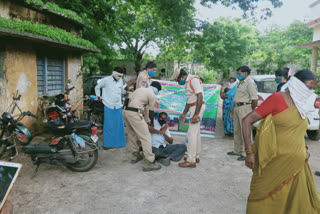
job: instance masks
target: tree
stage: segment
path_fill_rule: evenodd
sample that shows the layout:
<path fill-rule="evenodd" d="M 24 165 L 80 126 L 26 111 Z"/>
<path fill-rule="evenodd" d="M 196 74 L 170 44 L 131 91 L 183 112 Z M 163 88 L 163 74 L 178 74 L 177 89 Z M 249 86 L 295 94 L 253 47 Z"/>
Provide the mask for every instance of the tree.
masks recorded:
<path fill-rule="evenodd" d="M 126 59 L 135 61 L 135 71 L 141 70 L 141 61 L 147 48 L 153 43 L 160 47 L 167 48 L 173 43 L 187 47 L 191 44 L 183 45 L 181 38 L 186 38 L 194 32 L 195 28 L 195 24 L 194 15 L 195 9 L 193 5 L 195 0 L 131 0 L 92 0 L 88 1 L 82 0 L 55 0 L 54 2 L 66 9 L 70 9 L 76 12 L 91 25 L 94 29 L 85 30 L 83 36 L 91 41 L 101 50 L 101 54 L 90 54 L 84 61 L 84 65 L 88 70 L 100 68 L 100 70 L 107 72 L 112 63 L 111 62 L 113 57 L 119 56 L 119 51 Z M 202 0 L 203 4 L 211 3 L 215 4 L 219 2 L 227 6 L 238 6 L 245 11 L 249 10 L 254 11 L 254 2 L 262 0 L 231 0 L 227 1 L 217 0 Z M 281 6 L 280 0 L 269 0 L 275 8 Z M 177 52 L 182 52 L 180 47 Z"/>
<path fill-rule="evenodd" d="M 241 19 L 220 18 L 212 24 L 207 24 L 204 28 L 203 33 L 198 43 L 195 47 L 195 51 L 194 56 L 196 62 L 204 63 L 209 70 L 214 70 L 220 73 L 223 73 L 223 77 L 228 77 L 230 69 L 234 69 L 240 65 L 243 64 L 246 57 L 253 52 L 257 46 L 257 41 L 258 33 L 255 27 L 250 25 L 240 23 Z"/>
<path fill-rule="evenodd" d="M 201 4 L 206 6 L 210 6 L 210 3 L 214 4 L 218 4 L 219 3 L 227 7 L 237 7 L 244 11 L 243 16 L 244 18 L 248 17 L 248 11 L 252 17 L 254 15 L 257 8 L 257 3 L 261 0 L 201 0 Z M 260 18 L 262 19 L 266 19 L 272 15 L 272 10 L 268 7 L 266 7 L 261 9 L 262 14 L 261 14 Z M 268 0 L 274 8 L 278 8 L 282 6 L 283 5 L 282 0 Z"/>
<path fill-rule="evenodd" d="M 303 68 L 309 68 L 312 51 L 311 49 L 301 48 L 295 47 L 298 45 L 307 43 L 312 41 L 312 37 L 313 33 L 312 28 L 308 28 L 303 22 L 293 22 L 289 27 L 282 29 L 276 26 L 275 26 L 268 31 L 261 35 L 259 39 L 259 47 L 254 54 L 248 57 L 255 67 L 257 67 L 260 73 L 273 73 L 277 69 L 281 68 L 290 63 L 299 65 Z"/>

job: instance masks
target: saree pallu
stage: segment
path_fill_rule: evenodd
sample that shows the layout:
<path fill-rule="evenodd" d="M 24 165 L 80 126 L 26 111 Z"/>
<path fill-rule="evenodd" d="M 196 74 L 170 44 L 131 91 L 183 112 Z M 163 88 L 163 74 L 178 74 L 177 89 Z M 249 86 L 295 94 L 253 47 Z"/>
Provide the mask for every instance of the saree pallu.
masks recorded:
<path fill-rule="evenodd" d="M 254 169 L 251 183 L 247 206 L 247 214 L 316 214 L 320 213 L 320 203 L 309 164 L 305 161 L 306 157 L 306 153 L 304 135 L 306 131 L 308 124 L 307 120 L 302 120 L 296 107 L 291 107 L 274 116 L 270 115 L 265 118 L 260 124 L 257 131 L 256 141 L 254 145 L 256 153 L 256 165 Z"/>
<path fill-rule="evenodd" d="M 230 113 L 234 106 L 234 97 L 236 93 L 237 89 L 237 87 L 233 87 L 233 88 L 226 92 L 227 99 L 226 97 L 223 101 L 223 116 L 224 130 L 224 135 L 233 134 L 234 120 L 233 118 L 230 118 Z"/>

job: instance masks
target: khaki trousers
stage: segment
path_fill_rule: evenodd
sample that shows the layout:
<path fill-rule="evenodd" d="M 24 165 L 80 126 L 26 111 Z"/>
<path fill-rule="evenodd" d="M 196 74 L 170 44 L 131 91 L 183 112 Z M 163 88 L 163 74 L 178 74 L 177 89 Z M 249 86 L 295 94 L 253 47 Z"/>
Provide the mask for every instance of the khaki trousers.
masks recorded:
<path fill-rule="evenodd" d="M 145 159 L 151 162 L 153 162 L 155 158 L 155 156 L 152 152 L 151 134 L 150 134 L 147 123 L 146 123 L 142 114 L 137 112 L 127 111 L 125 110 L 123 114 L 126 127 L 126 129 L 128 136 L 127 140 L 129 145 L 130 145 L 133 152 L 139 152 L 139 146 L 137 142 L 137 138 L 140 141 L 142 146 Z"/>
<path fill-rule="evenodd" d="M 243 155 L 243 149 L 244 141 L 242 131 L 242 122 L 243 118 L 251 112 L 252 112 L 252 108 L 251 105 L 242 105 L 244 106 L 234 107 L 234 114 L 233 112 L 234 120 L 234 150 L 233 152 L 239 155 Z M 252 132 L 251 135 L 251 142 L 253 142 L 252 137 Z"/>
<path fill-rule="evenodd" d="M 205 104 L 202 104 L 202 106 L 200 112 L 199 111 L 200 122 L 194 123 L 191 122 L 191 119 L 195 112 L 196 106 L 189 107 L 191 108 L 189 109 L 190 115 L 190 119 L 188 131 L 188 140 L 187 149 L 188 153 L 187 160 L 189 162 L 196 162 L 196 158 L 199 158 L 199 155 L 201 151 L 201 143 L 200 128 L 201 120 L 203 116 L 205 109 Z"/>

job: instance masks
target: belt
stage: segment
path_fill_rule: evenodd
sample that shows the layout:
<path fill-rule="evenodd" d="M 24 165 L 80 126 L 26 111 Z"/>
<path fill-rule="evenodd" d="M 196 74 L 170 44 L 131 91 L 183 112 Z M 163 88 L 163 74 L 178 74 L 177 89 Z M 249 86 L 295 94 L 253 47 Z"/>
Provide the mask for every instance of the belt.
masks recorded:
<path fill-rule="evenodd" d="M 196 102 L 189 104 L 191 107 L 194 106 L 196 106 L 197 102 Z M 202 100 L 202 104 L 205 104 L 204 100 L 203 102 Z"/>
<path fill-rule="evenodd" d="M 129 106 L 125 107 L 125 110 L 130 111 L 136 112 L 140 112 L 140 110 L 138 108 L 128 107 Z"/>
<path fill-rule="evenodd" d="M 248 105 L 252 103 L 248 103 L 238 102 L 240 103 L 235 103 L 233 104 L 237 107 L 245 105 Z"/>

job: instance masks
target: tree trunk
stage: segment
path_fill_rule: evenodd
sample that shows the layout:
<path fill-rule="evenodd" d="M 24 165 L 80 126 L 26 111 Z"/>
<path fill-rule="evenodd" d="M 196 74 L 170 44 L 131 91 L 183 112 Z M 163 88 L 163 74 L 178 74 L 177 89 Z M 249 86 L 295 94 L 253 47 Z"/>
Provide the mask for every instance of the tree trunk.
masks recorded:
<path fill-rule="evenodd" d="M 136 54 L 135 65 L 135 72 L 137 72 L 141 71 L 141 63 L 143 54 L 139 53 Z"/>

